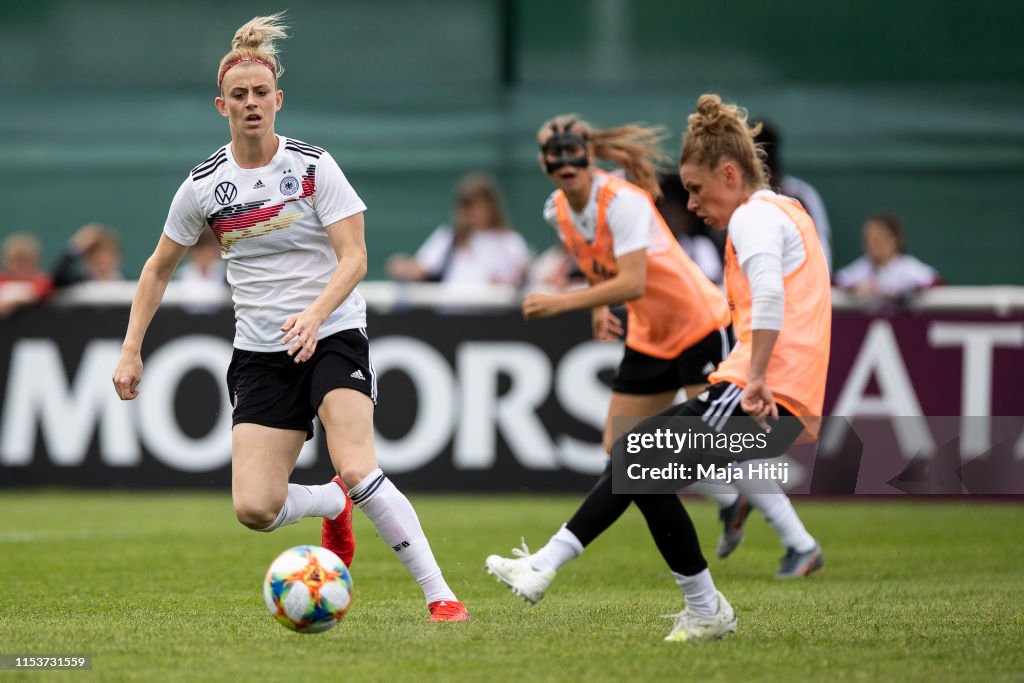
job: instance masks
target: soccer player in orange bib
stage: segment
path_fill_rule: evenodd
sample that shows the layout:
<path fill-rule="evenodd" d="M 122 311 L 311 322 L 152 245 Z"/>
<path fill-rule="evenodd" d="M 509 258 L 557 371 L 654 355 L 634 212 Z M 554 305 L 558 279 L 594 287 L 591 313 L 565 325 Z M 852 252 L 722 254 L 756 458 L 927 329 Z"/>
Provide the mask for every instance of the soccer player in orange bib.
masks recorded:
<path fill-rule="evenodd" d="M 829 357 L 831 326 L 831 287 L 826 260 L 812 219 L 797 201 L 770 191 L 763 153 L 753 141 L 761 126 L 750 127 L 746 110 L 731 104 L 723 104 L 719 96 L 707 93 L 698 99 L 696 112 L 690 115 L 680 158 L 680 177 L 690 196 L 688 208 L 716 229 L 727 230 L 725 281 L 737 344 L 724 362 L 710 375 L 711 387 L 699 396 L 665 412 L 661 415 L 700 416 L 721 430 L 729 416 L 751 416 L 765 426 L 767 418 L 796 417 L 804 429 L 792 435 L 792 439 L 815 440 L 820 423 Z M 786 578 L 812 575 L 822 570 L 825 561 L 818 543 L 798 524 L 788 540 L 782 533 L 787 550 L 776 576 Z M 795 515 L 786 496 L 769 494 L 779 515 Z"/>
<path fill-rule="evenodd" d="M 547 121 L 538 132 L 541 165 L 557 187 L 545 204 L 544 215 L 588 278 L 590 288 L 553 295 L 531 294 L 522 304 L 526 319 L 549 317 L 573 310 L 590 309 L 596 339 L 617 339 L 623 332 L 620 321 L 610 313 L 609 306 L 625 303 L 629 315 L 624 357 L 615 377 L 604 436 L 607 451 L 623 427 L 613 416 L 647 417 L 668 407 L 681 387 L 692 393 L 706 385 L 708 375 L 727 354 L 731 342 L 727 328 L 729 321 L 725 299 L 680 247 L 651 200 L 659 194 L 655 164 L 665 158 L 659 148 L 661 129 L 635 125 L 599 130 L 569 114 Z M 540 601 L 560 566 L 576 557 L 635 500 L 647 520 L 651 533 L 676 576 L 707 574 L 705 559 L 683 550 L 698 545 L 692 523 L 675 495 L 613 496 L 610 463 L 571 519 L 536 553 L 517 549 L 515 559 L 492 555 L 485 560 L 488 571 L 529 602 Z M 733 624 L 731 607 L 714 592 L 694 597 L 690 605 L 719 620 L 714 635 L 721 635 Z M 619 164 L 635 182 L 628 182 L 594 167 L 595 156 Z"/>

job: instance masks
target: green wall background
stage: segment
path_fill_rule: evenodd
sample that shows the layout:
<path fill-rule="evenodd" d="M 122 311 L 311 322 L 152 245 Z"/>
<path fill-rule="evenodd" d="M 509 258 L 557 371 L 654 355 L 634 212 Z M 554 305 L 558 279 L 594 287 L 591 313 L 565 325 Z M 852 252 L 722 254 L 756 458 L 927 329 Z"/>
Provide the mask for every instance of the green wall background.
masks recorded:
<path fill-rule="evenodd" d="M 769 6 L 751 0 L 717 3 L 609 0 L 371 1 L 288 3 L 293 36 L 285 45 L 284 105 L 277 131 L 330 149 L 370 208 L 366 218 L 371 277 L 382 277 L 387 254 L 414 250 L 449 211 L 451 186 L 467 170 L 488 169 L 501 180 L 514 222 L 538 251 L 552 242 L 539 212 L 551 184 L 537 168 L 533 135 L 539 123 L 552 114 L 574 110 L 601 127 L 636 120 L 666 124 L 675 136 L 667 151 L 675 155 L 683 123 L 699 93 L 713 90 L 776 122 L 783 131 L 786 168 L 818 187 L 829 209 L 838 265 L 858 256 L 860 226 L 867 214 L 888 208 L 904 215 L 911 251 L 937 268 L 951 284 L 1024 283 L 1024 206 L 1017 199 L 1024 181 L 1024 4 L 984 0 L 971 3 L 862 0 L 858 2 L 779 1 Z M 160 233 L 170 199 L 186 172 L 227 140 L 227 127 L 213 109 L 215 68 L 237 26 L 252 16 L 282 9 L 273 3 L 226 0 L 213 5 L 192 0 L 151 6 L 122 1 L 37 0 L 0 5 L 0 194 L 6 209 L 0 236 L 24 230 L 40 235 L 50 261 L 77 227 L 92 220 L 110 223 L 123 234 L 126 274 L 136 275 Z"/>

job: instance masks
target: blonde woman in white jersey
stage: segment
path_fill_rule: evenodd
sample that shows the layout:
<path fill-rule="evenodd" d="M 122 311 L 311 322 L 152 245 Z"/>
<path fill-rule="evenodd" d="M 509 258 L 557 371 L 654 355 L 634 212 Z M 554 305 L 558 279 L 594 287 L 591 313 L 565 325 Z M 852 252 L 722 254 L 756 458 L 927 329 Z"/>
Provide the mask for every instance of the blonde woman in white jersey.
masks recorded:
<path fill-rule="evenodd" d="M 232 495 L 237 519 L 248 528 L 268 532 L 306 517 L 324 517 L 322 543 L 350 563 L 355 546 L 351 533 L 351 503 L 361 508 L 423 590 L 432 621 L 464 621 L 469 614 L 445 582 L 411 504 L 382 473 L 375 459 L 372 421 L 377 387 L 369 355 L 364 301 L 355 288 L 366 272 L 363 213 L 366 208 L 329 153 L 321 148 L 274 134 L 275 116 L 284 98 L 276 83 L 283 71 L 276 57 L 275 40 L 286 37 L 281 14 L 252 19 L 235 33 L 231 51 L 219 63 L 216 109 L 228 122 L 232 141 L 193 169 L 174 197 L 163 233 L 139 280 L 121 357 L 112 379 L 119 396 L 126 401 L 138 396 L 143 367 L 140 351 L 143 338 L 177 264 L 207 224 L 213 229 L 227 263 L 236 316 L 236 335 L 227 384 L 234 403 L 232 441 Z M 312 417 L 320 416 L 337 478 L 324 486 L 303 486 L 287 483 L 304 441 L 312 437 Z"/>

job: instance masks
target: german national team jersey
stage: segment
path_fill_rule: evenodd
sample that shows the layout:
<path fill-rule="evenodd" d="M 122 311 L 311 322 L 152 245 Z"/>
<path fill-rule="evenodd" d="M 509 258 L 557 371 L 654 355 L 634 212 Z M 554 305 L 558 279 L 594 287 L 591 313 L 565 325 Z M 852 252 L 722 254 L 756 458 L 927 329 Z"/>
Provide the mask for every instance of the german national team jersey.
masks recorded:
<path fill-rule="evenodd" d="M 318 147 L 278 135 L 278 150 L 268 166 L 255 169 L 240 168 L 233 158 L 229 143 L 191 171 L 174 197 L 163 232 L 176 243 L 186 246 L 194 245 L 207 224 L 220 242 L 222 256 L 227 262 L 227 278 L 231 287 L 236 319 L 235 348 L 251 351 L 283 351 L 281 327 L 289 316 L 303 311 L 323 292 L 338 265 L 337 257 L 325 227 L 367 209 L 329 153 Z M 318 339 L 342 330 L 365 327 L 365 302 L 356 290 L 322 323 Z"/>

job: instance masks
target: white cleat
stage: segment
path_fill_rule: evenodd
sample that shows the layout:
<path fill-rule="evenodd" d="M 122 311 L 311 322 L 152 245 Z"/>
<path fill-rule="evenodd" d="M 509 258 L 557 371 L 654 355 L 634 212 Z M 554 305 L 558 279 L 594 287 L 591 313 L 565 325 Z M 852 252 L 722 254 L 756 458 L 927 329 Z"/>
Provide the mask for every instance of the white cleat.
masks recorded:
<path fill-rule="evenodd" d="M 708 616 L 691 613 L 684 609 L 681 613 L 666 616 L 674 619 L 673 629 L 664 640 L 674 642 L 713 640 L 721 638 L 727 634 L 735 632 L 737 627 L 737 622 L 733 608 L 722 594 L 718 592 L 719 607 L 717 614 Z"/>
<path fill-rule="evenodd" d="M 531 554 L 523 540 L 522 549 L 516 548 L 511 549 L 515 558 L 507 558 L 497 555 L 491 555 L 486 558 L 485 563 L 487 572 L 509 587 L 513 593 L 521 597 L 530 604 L 535 604 L 541 600 L 555 577 L 555 571 L 542 571 L 534 569 L 531 563 Z"/>

